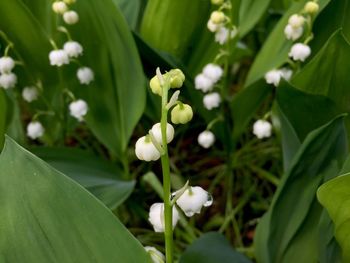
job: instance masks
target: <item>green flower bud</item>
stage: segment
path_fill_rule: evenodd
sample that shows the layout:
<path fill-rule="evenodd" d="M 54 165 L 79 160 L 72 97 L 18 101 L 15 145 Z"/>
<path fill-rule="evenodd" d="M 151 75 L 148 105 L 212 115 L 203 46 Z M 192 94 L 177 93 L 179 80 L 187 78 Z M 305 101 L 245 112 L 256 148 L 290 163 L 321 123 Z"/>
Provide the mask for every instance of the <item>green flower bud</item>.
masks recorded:
<path fill-rule="evenodd" d="M 225 20 L 225 14 L 221 11 L 214 11 L 211 13 L 210 20 L 215 24 L 220 24 L 224 22 Z"/>
<path fill-rule="evenodd" d="M 224 0 L 211 0 L 211 3 L 215 5 L 222 5 L 224 2 Z"/>
<path fill-rule="evenodd" d="M 316 2 L 310 1 L 306 3 L 304 9 L 305 12 L 310 14 L 314 14 L 318 12 L 319 10 L 319 6 Z"/>
<path fill-rule="evenodd" d="M 183 83 L 185 80 L 185 76 L 181 70 L 179 69 L 172 69 L 166 74 L 169 74 L 170 78 L 170 87 L 173 88 L 178 88 L 182 87 Z"/>
<path fill-rule="evenodd" d="M 188 122 L 192 119 L 193 115 L 193 112 L 191 106 L 187 104 L 179 104 L 172 109 L 171 114 L 171 119 L 172 123 L 177 124 L 182 123 L 180 124 L 184 124 Z"/>
<path fill-rule="evenodd" d="M 150 81 L 150 87 L 152 91 L 155 94 L 159 94 L 157 95 L 162 96 L 162 90 L 159 80 L 157 76 L 154 76 Z"/>

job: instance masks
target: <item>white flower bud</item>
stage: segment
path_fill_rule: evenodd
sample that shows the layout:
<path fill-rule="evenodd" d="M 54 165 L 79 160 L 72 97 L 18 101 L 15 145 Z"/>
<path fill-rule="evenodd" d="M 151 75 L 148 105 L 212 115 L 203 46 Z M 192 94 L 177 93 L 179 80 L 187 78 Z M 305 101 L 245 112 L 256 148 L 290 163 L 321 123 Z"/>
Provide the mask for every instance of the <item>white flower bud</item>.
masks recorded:
<path fill-rule="evenodd" d="M 66 53 L 67 53 L 70 58 L 76 58 L 82 55 L 83 53 L 83 47 L 78 42 L 74 41 L 69 41 L 64 44 L 64 48 L 63 48 Z"/>
<path fill-rule="evenodd" d="M 289 17 L 288 24 L 292 26 L 293 28 L 297 28 L 302 27 L 305 21 L 305 18 L 302 16 L 297 14 L 293 14 L 293 15 Z"/>
<path fill-rule="evenodd" d="M 280 69 L 280 71 L 281 77 L 288 81 L 290 80 L 293 74 L 293 71 L 291 69 L 285 68 L 284 68 Z"/>
<path fill-rule="evenodd" d="M 177 204 L 185 214 L 188 218 L 189 217 L 193 216 L 196 212 L 198 215 L 201 211 L 202 206 L 207 207 L 211 205 L 213 201 L 211 195 L 206 191 L 200 187 L 198 186 L 193 186 L 195 187 L 190 187 L 180 196 L 176 202 Z"/>
<path fill-rule="evenodd" d="M 71 25 L 76 24 L 79 20 L 79 16 L 77 12 L 73 11 L 68 11 L 63 14 L 63 19 L 65 23 Z"/>
<path fill-rule="evenodd" d="M 7 74 L 1 74 L 0 77 L 0 87 L 3 87 L 5 89 L 14 88 L 16 86 L 17 82 L 17 76 L 13 73 L 9 73 Z"/>
<path fill-rule="evenodd" d="M 210 19 L 212 22 L 212 23 L 216 24 L 220 24 L 224 22 L 226 17 L 224 13 L 221 11 L 213 11 L 211 14 Z"/>
<path fill-rule="evenodd" d="M 317 3 L 313 1 L 310 1 L 306 3 L 304 9 L 305 12 L 310 14 L 314 14 L 318 12 L 319 11 L 319 7 L 318 3 Z"/>
<path fill-rule="evenodd" d="M 54 50 L 49 53 L 50 65 L 54 66 L 58 66 L 59 67 L 64 65 L 65 64 L 69 64 L 69 57 L 65 50 L 60 49 L 62 50 Z"/>
<path fill-rule="evenodd" d="M 42 136 L 43 136 L 45 130 L 44 129 L 41 123 L 37 121 L 32 121 L 34 122 L 30 122 L 27 127 L 27 136 L 33 140 L 34 140 Z"/>
<path fill-rule="evenodd" d="M 296 61 L 299 60 L 303 62 L 304 62 L 306 58 L 310 56 L 311 52 L 311 50 L 309 46 L 301 43 L 297 43 L 293 45 L 289 53 L 289 57 L 293 57 L 291 58 Z"/>
<path fill-rule="evenodd" d="M 207 23 L 207 27 L 209 30 L 210 31 L 214 33 L 215 32 L 222 26 L 214 23 L 213 22 L 213 21 L 209 19 Z"/>
<path fill-rule="evenodd" d="M 78 69 L 77 74 L 77 78 L 79 79 L 80 83 L 80 84 L 84 84 L 87 85 L 91 83 L 94 79 L 94 72 L 88 67 L 82 67 Z"/>
<path fill-rule="evenodd" d="M 278 70 L 274 70 L 276 69 L 272 70 L 266 73 L 265 76 L 266 83 L 271 84 L 272 84 L 277 87 L 279 84 L 281 77 L 281 72 Z"/>
<path fill-rule="evenodd" d="M 37 100 L 38 96 L 38 91 L 36 87 L 25 87 L 22 92 L 22 96 L 24 100 L 30 103 L 35 100 Z"/>
<path fill-rule="evenodd" d="M 214 85 L 214 81 L 210 78 L 202 73 L 195 77 L 195 88 L 199 90 L 200 90 L 205 93 L 212 90 Z"/>
<path fill-rule="evenodd" d="M 159 251 L 154 247 L 149 246 L 145 246 L 147 247 L 144 247 L 146 251 L 150 256 L 153 262 L 154 263 L 164 263 L 165 261 L 165 256 Z"/>
<path fill-rule="evenodd" d="M 0 73 L 3 74 L 11 73 L 11 72 L 15 66 L 15 62 L 11 57 L 5 56 L 0 58 Z"/>
<path fill-rule="evenodd" d="M 198 141 L 199 145 L 206 149 L 210 147 L 214 144 L 215 140 L 215 135 L 210 131 L 206 130 L 199 134 L 198 139 Z"/>
<path fill-rule="evenodd" d="M 219 106 L 221 102 L 221 98 L 219 94 L 220 93 L 214 92 L 209 94 L 208 94 L 203 97 L 203 103 L 206 109 L 211 110 L 214 108 L 220 107 Z"/>
<path fill-rule="evenodd" d="M 153 126 L 151 130 L 156 141 L 160 144 L 162 144 L 162 140 L 161 125 L 162 124 L 158 123 L 154 125 Z M 166 134 L 167 139 L 167 143 L 169 143 L 173 140 L 174 136 L 174 129 L 172 125 L 168 123 L 167 122 Z"/>
<path fill-rule="evenodd" d="M 61 1 L 57 1 L 53 3 L 52 6 L 53 11 L 58 14 L 62 14 L 68 10 L 68 8 L 65 2 Z"/>
<path fill-rule="evenodd" d="M 187 123 L 191 120 L 193 116 L 193 112 L 191 106 L 187 104 L 183 104 L 181 105 L 177 105 L 172 109 L 171 114 L 171 121 L 175 124 L 179 124 L 179 123 L 183 124 Z"/>
<path fill-rule="evenodd" d="M 149 217 L 149 221 L 152 225 L 154 229 L 155 232 L 164 232 L 165 227 L 164 218 L 164 203 L 154 203 L 150 208 Z M 173 207 L 173 211 L 172 220 L 173 228 L 175 227 L 179 219 L 179 214 L 174 205 Z"/>
<path fill-rule="evenodd" d="M 88 110 L 88 106 L 86 102 L 84 100 L 80 99 L 75 101 L 74 101 L 69 104 L 70 115 L 75 118 L 79 121 L 83 121 L 83 117 L 87 114 Z"/>
<path fill-rule="evenodd" d="M 160 158 L 160 154 L 156 147 L 153 144 L 149 136 L 143 136 L 137 140 L 135 147 L 135 153 L 138 159 L 149 162 L 150 161 L 155 161 L 159 159 Z"/>
<path fill-rule="evenodd" d="M 220 45 L 224 45 L 229 40 L 229 36 L 232 40 L 237 34 L 237 30 L 230 30 L 222 26 L 216 31 L 215 36 L 215 42 L 219 43 Z"/>
<path fill-rule="evenodd" d="M 294 28 L 289 24 L 285 27 L 284 32 L 284 33 L 287 39 L 292 40 L 294 41 L 298 39 L 302 36 L 304 31 L 303 27 Z"/>
<path fill-rule="evenodd" d="M 218 80 L 219 81 L 223 74 L 223 69 L 218 65 L 212 63 L 208 63 L 203 69 L 203 73 L 206 77 L 210 78 L 215 84 Z"/>
<path fill-rule="evenodd" d="M 255 122 L 253 126 L 253 134 L 257 136 L 256 137 L 260 139 L 265 138 L 267 138 L 271 136 L 272 130 L 272 125 L 267 121 L 263 120 L 259 120 Z"/>

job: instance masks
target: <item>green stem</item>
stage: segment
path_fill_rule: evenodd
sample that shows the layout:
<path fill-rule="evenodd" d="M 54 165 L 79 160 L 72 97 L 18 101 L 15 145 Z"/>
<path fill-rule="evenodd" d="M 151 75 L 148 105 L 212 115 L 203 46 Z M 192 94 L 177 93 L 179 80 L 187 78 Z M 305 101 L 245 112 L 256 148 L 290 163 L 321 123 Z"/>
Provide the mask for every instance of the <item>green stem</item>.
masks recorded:
<path fill-rule="evenodd" d="M 162 144 L 164 153 L 161 157 L 162 170 L 163 174 L 163 180 L 164 202 L 164 208 L 165 228 L 164 235 L 165 239 L 166 261 L 168 263 L 173 263 L 173 239 L 172 216 L 172 207 L 170 197 L 171 199 L 171 190 L 170 171 L 169 158 L 167 144 L 167 118 L 168 112 L 167 108 L 168 98 L 169 80 L 166 79 L 164 84 L 162 87 L 162 103 L 161 122 Z"/>

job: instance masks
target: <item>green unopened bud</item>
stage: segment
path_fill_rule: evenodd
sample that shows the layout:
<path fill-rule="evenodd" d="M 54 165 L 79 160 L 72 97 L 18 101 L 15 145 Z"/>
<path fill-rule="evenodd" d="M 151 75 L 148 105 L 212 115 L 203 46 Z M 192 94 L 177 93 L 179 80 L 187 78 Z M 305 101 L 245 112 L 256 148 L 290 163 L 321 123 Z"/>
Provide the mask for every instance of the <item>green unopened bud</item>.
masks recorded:
<path fill-rule="evenodd" d="M 69 4 L 73 4 L 77 1 L 75 0 L 63 0 L 66 4 L 71 5 Z"/>
<path fill-rule="evenodd" d="M 211 13 L 210 20 L 215 24 L 220 24 L 224 22 L 225 20 L 225 14 L 221 11 L 214 11 Z"/>
<path fill-rule="evenodd" d="M 187 104 L 179 104 L 172 109 L 171 114 L 171 119 L 172 123 L 177 124 L 183 124 L 187 123 L 191 120 L 193 116 L 193 112 L 191 106 Z"/>
<path fill-rule="evenodd" d="M 182 87 L 183 84 L 185 80 L 185 76 L 181 70 L 179 69 L 172 69 L 174 70 L 170 70 L 167 74 L 169 74 L 170 78 L 170 87 L 173 88 L 178 88 Z"/>
<path fill-rule="evenodd" d="M 222 5 L 224 2 L 224 0 L 211 0 L 211 3 L 215 5 Z"/>
<path fill-rule="evenodd" d="M 159 80 L 157 76 L 154 76 L 150 81 L 150 87 L 152 91 L 155 94 L 159 94 L 157 95 L 162 96 L 162 90 Z"/>
<path fill-rule="evenodd" d="M 318 12 L 319 10 L 319 6 L 316 2 L 310 1 L 306 3 L 304 9 L 305 12 L 310 14 L 314 14 Z"/>

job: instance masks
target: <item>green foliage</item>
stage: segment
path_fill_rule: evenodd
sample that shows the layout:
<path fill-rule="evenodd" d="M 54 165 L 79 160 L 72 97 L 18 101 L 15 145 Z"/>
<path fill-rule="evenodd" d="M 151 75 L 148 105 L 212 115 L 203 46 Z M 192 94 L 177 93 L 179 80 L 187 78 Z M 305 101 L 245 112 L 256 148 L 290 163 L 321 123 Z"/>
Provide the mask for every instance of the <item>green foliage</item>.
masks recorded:
<path fill-rule="evenodd" d="M 79 149 L 69 148 L 59 148 L 37 147 L 30 150 L 36 155 L 56 169 L 74 180 L 91 192 L 93 194 L 107 206 L 111 209 L 114 209 L 122 203 L 130 195 L 134 188 L 135 181 L 123 181 L 123 171 L 111 163 Z"/>
<path fill-rule="evenodd" d="M 349 211 L 350 203 L 349 193 L 350 181 L 350 174 L 346 173 L 338 177 L 327 182 L 320 187 L 317 193 L 317 196 L 320 202 L 326 209 L 335 225 L 334 232 L 335 232 L 335 236 L 342 250 L 343 258 L 343 262 L 350 262 L 350 234 L 350 209 Z"/>
<path fill-rule="evenodd" d="M 322 212 L 322 208 L 318 205 L 315 195 L 318 187 L 325 179 L 336 175 L 339 171 L 346 154 L 346 134 L 343 122 L 343 117 L 338 117 L 329 123 L 311 132 L 306 138 L 300 147 L 293 160 L 288 171 L 283 177 L 281 182 L 273 199 L 271 206 L 258 225 L 255 241 L 256 253 L 258 262 L 294 262 L 297 256 L 300 262 L 308 263 L 313 262 L 317 262 L 319 253 L 317 245 L 318 241 L 318 225 L 317 223 Z"/>
<path fill-rule="evenodd" d="M 233 250 L 228 242 L 223 235 L 218 233 L 212 232 L 204 234 L 190 245 L 184 253 L 180 259 L 180 263 L 193 263 L 197 262 L 206 263 L 218 263 L 216 262 L 225 263 L 250 263 L 251 261 L 243 255 Z"/>
<path fill-rule="evenodd" d="M 90 194 L 76 183 L 54 169 L 41 160 L 22 148 L 13 141 L 7 137 L 3 151 L 0 157 L 0 189 L 2 197 L 2 212 L 0 216 L 0 230 L 2 234 L 0 238 L 0 262 L 89 262 L 93 261 L 98 262 L 150 262 L 143 248 L 113 215 L 113 214 Z"/>
<path fill-rule="evenodd" d="M 6 125 L 6 121 L 7 111 L 6 100 L 4 91 L 0 90 L 0 150 L 2 149 L 4 141 L 4 137 Z"/>

